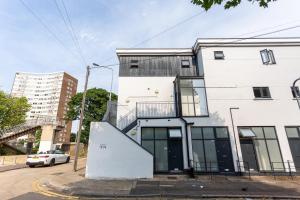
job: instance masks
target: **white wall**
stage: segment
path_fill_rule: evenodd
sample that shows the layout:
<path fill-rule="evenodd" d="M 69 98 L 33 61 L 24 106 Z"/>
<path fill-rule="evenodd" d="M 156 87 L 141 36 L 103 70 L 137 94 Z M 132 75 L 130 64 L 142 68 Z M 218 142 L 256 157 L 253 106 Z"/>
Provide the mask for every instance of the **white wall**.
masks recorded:
<path fill-rule="evenodd" d="M 175 79 L 175 77 L 119 77 L 118 110 L 117 115 L 118 113 L 118 120 L 121 116 L 125 115 L 136 106 L 136 102 L 143 102 L 150 101 L 154 102 L 165 101 L 171 102 L 174 101 L 174 94 L 173 90 L 174 90 L 173 82 Z"/>
<path fill-rule="evenodd" d="M 94 179 L 109 178 L 124 178 L 128 179 L 143 178 L 153 178 L 153 156 L 147 151 L 140 146 L 113 126 L 106 122 L 92 122 L 91 125 L 88 151 L 86 169 L 86 178 Z"/>
<path fill-rule="evenodd" d="M 229 110 L 230 107 L 239 107 L 239 110 L 233 110 L 234 122 L 235 126 L 275 126 L 279 140 L 281 150 L 284 161 L 292 160 L 292 156 L 289 147 L 284 127 L 289 125 L 300 126 L 300 112 L 297 105 L 297 102 L 293 99 L 290 87 L 295 79 L 300 77 L 300 47 L 228 47 L 206 48 L 202 49 L 204 70 L 207 94 L 209 114 L 210 118 L 187 118 L 187 120 L 195 122 L 194 126 L 228 126 L 231 135 L 232 149 L 235 161 L 236 159 L 236 154 Z M 273 100 L 255 100 L 252 87 L 257 86 L 268 86 Z M 260 51 L 267 48 L 273 50 L 277 64 L 273 65 L 263 65 L 261 60 Z M 214 51 L 223 51 L 225 56 L 225 60 L 214 60 Z M 239 138 L 236 129 L 236 138 Z M 240 157 L 242 152 L 239 152 Z"/>

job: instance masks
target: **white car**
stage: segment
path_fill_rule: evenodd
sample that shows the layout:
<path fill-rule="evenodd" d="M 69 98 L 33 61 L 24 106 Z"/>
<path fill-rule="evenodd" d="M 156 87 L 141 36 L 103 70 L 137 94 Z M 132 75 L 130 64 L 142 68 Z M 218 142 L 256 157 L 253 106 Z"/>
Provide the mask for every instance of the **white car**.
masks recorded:
<path fill-rule="evenodd" d="M 68 163 L 70 160 L 70 156 L 62 151 L 60 150 L 49 150 L 51 151 L 44 152 L 40 152 L 37 154 L 32 155 L 28 155 L 26 163 L 29 167 L 33 167 L 39 165 L 47 165 L 52 166 L 59 163 Z"/>

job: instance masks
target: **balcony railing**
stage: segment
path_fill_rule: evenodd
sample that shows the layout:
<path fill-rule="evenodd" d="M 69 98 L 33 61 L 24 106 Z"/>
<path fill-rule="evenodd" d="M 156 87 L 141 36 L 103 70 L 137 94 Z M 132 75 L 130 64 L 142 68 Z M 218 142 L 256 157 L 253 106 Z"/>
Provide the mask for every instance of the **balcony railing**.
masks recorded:
<path fill-rule="evenodd" d="M 174 102 L 139 102 L 136 104 L 137 110 L 137 117 L 140 118 L 157 118 L 172 117 L 176 117 L 176 113 L 175 104 Z"/>
<path fill-rule="evenodd" d="M 172 117 L 176 117 L 176 113 L 175 104 L 174 102 L 137 102 L 135 108 L 131 110 L 125 115 L 120 117 L 117 123 L 118 128 L 122 130 L 139 118 L 159 118 Z"/>

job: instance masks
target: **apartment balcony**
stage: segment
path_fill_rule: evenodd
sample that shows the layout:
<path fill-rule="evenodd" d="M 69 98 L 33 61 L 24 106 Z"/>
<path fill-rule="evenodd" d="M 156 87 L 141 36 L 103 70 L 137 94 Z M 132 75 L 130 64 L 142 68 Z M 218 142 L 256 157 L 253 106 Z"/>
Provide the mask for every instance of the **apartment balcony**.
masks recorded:
<path fill-rule="evenodd" d="M 176 111 L 175 102 L 137 102 L 136 105 L 137 113 L 136 111 L 137 118 L 159 118 L 172 117 L 176 117 Z"/>
<path fill-rule="evenodd" d="M 117 123 L 117 127 L 122 130 L 127 127 L 131 125 L 133 123 L 138 119 L 147 119 L 147 118 L 151 119 L 155 119 L 171 117 L 176 117 L 176 109 L 175 102 L 137 102 L 135 108 L 131 110 L 125 115 L 120 117 Z"/>

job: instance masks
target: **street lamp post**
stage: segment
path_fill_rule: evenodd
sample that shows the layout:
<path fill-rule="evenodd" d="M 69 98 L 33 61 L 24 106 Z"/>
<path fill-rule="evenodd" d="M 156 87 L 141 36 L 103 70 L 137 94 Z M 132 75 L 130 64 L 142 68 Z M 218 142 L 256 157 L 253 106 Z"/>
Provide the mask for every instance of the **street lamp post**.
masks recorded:
<path fill-rule="evenodd" d="M 299 81 L 300 79 L 299 77 L 298 79 L 296 79 L 293 83 L 293 87 L 292 88 L 294 92 L 296 100 L 297 100 L 298 106 L 300 110 L 300 105 L 299 96 L 295 86 L 297 81 Z"/>
<path fill-rule="evenodd" d="M 109 101 L 111 101 L 112 97 L 113 78 L 113 69 L 109 67 L 103 66 L 101 66 L 95 63 L 93 63 L 94 67 L 87 66 L 86 71 L 85 83 L 84 88 L 83 96 L 81 104 L 80 117 L 79 125 L 76 142 L 75 154 L 73 170 L 76 171 L 77 171 L 77 167 L 79 152 L 80 136 L 81 138 L 82 127 L 84 115 L 84 111 L 85 105 L 86 97 L 88 82 L 89 77 L 91 69 L 100 68 L 105 68 L 111 70 L 112 74 L 111 75 L 111 81 L 110 88 Z"/>

